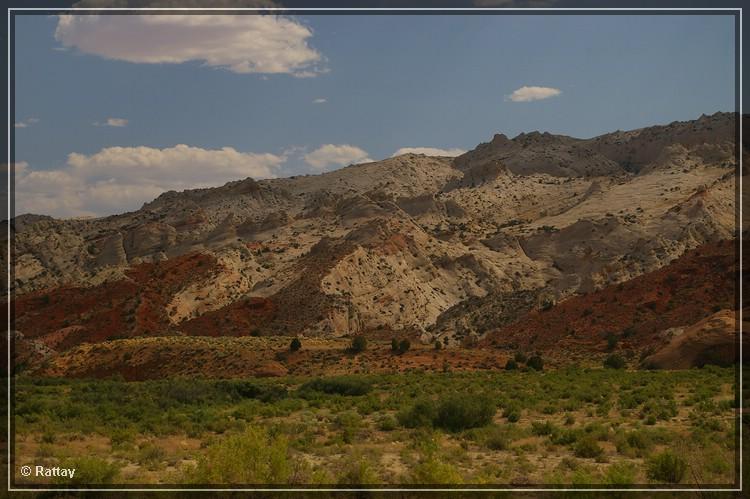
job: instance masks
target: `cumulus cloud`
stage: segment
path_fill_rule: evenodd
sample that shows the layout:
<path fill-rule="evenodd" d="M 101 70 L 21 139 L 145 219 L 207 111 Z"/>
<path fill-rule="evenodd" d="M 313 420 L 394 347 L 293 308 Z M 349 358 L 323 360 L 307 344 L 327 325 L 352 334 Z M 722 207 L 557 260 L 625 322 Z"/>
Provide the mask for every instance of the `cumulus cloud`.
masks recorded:
<path fill-rule="evenodd" d="M 551 98 L 561 94 L 561 90 L 552 87 L 530 86 L 523 86 L 508 96 L 509 100 L 516 102 L 527 102 Z"/>
<path fill-rule="evenodd" d="M 307 43 L 313 34 L 310 28 L 291 18 L 272 15 L 171 15 L 59 15 L 55 38 L 66 47 L 74 47 L 85 53 L 98 55 L 106 58 L 137 63 L 162 64 L 176 64 L 191 61 L 199 61 L 210 67 L 224 68 L 236 73 L 291 74 L 300 77 L 310 77 L 324 71 L 324 57 Z"/>
<path fill-rule="evenodd" d="M 127 126 L 129 122 L 127 119 L 117 118 L 108 118 L 105 122 L 101 123 L 97 122 L 94 122 L 94 126 L 122 127 Z"/>
<path fill-rule="evenodd" d="M 457 148 L 445 149 L 426 147 L 405 147 L 399 149 L 393 153 L 392 157 L 394 157 L 409 153 L 418 154 L 423 154 L 427 156 L 447 156 L 454 157 L 465 153 L 465 150 Z"/>
<path fill-rule="evenodd" d="M 331 166 L 345 166 L 351 164 L 357 164 L 361 163 L 372 162 L 367 152 L 358 147 L 344 144 L 342 145 L 326 144 L 312 152 L 304 155 L 305 162 L 317 170 L 324 170 Z"/>
<path fill-rule="evenodd" d="M 327 102 L 327 99 L 325 98 L 317 98 L 313 100 L 313 103 L 318 104 L 322 104 Z"/>
<path fill-rule="evenodd" d="M 165 191 L 216 186 L 230 181 L 248 177 L 263 178 L 274 177 L 277 169 L 287 158 L 278 155 L 241 152 L 229 147 L 212 150 L 182 145 L 162 149 L 147 147 L 109 147 L 90 155 L 75 153 L 69 155 L 65 166 L 56 170 L 34 170 L 24 163 L 21 169 L 16 165 L 16 210 L 18 214 L 27 213 L 47 214 L 60 217 L 102 215 L 136 209 Z"/>
<path fill-rule="evenodd" d="M 27 128 L 31 126 L 39 121 L 37 118 L 29 118 L 27 119 L 19 122 L 15 122 L 14 124 L 14 128 Z"/>

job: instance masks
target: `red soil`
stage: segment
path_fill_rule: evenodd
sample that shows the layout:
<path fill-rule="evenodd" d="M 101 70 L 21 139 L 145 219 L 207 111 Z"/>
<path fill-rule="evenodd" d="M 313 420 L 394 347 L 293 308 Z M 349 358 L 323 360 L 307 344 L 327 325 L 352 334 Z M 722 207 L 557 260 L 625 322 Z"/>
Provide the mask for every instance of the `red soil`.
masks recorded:
<path fill-rule="evenodd" d="M 721 309 L 735 309 L 735 286 L 737 267 L 737 258 L 734 241 L 722 241 L 704 245 L 683 255 L 665 267 L 617 285 L 613 285 L 585 295 L 572 297 L 545 311 L 539 310 L 532 311 L 517 321 L 488 334 L 481 344 L 515 349 L 573 351 L 587 350 L 604 351 L 607 347 L 607 335 L 617 334 L 619 349 L 644 350 L 660 341 L 657 333 L 672 327 L 691 325 Z"/>
<path fill-rule="evenodd" d="M 189 335 L 208 336 L 236 336 L 259 335 L 261 327 L 268 323 L 275 316 L 276 308 L 273 302 L 267 299 L 258 297 L 253 297 L 237 301 L 218 310 L 205 313 L 198 317 L 184 322 L 179 325 L 179 329 Z"/>
<path fill-rule="evenodd" d="M 66 286 L 51 290 L 36 292 L 17 297 L 13 304 L 15 316 L 15 328 L 23 333 L 27 338 L 44 340 L 48 337 L 61 350 L 85 342 L 98 342 L 112 339 L 162 333 L 168 329 L 169 323 L 165 307 L 173 293 L 191 281 L 206 275 L 216 267 L 215 258 L 206 255 L 192 253 L 161 262 L 136 265 L 127 271 L 127 278 L 87 288 Z M 59 330 L 73 325 L 82 327 L 70 334 L 59 334 Z"/>

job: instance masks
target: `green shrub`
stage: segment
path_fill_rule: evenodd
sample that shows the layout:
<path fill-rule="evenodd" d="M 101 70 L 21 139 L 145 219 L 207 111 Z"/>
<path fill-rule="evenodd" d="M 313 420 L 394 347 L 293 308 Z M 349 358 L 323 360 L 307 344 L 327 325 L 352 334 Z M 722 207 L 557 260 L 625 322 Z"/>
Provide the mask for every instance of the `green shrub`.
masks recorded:
<path fill-rule="evenodd" d="M 164 460 L 166 454 L 164 450 L 157 446 L 149 442 L 147 442 L 141 446 L 138 452 L 137 459 L 138 464 L 146 467 L 151 470 L 155 470 L 160 463 Z"/>
<path fill-rule="evenodd" d="M 710 472 L 716 474 L 723 474 L 729 472 L 731 469 L 731 464 L 719 453 L 714 451 L 706 453 L 705 458 L 705 468 Z"/>
<path fill-rule="evenodd" d="M 390 415 L 386 415 L 381 417 L 378 421 L 378 429 L 381 431 L 392 431 L 396 429 L 398 423 L 394 417 Z"/>
<path fill-rule="evenodd" d="M 513 359 L 509 359 L 506 363 L 505 368 L 507 370 L 517 370 L 518 366 L 517 362 Z"/>
<path fill-rule="evenodd" d="M 530 357 L 527 362 L 527 366 L 532 369 L 539 371 L 543 371 L 543 362 L 542 358 L 538 355 L 537 355 Z"/>
<path fill-rule="evenodd" d="M 86 456 L 64 461 L 61 465 L 61 467 L 77 470 L 72 478 L 62 477 L 56 480 L 59 483 L 67 485 L 77 485 L 81 486 L 86 485 L 109 484 L 113 483 L 119 474 L 120 470 L 120 466 L 115 463 L 111 463 L 103 459 L 91 456 Z"/>
<path fill-rule="evenodd" d="M 606 337 L 607 343 L 607 351 L 613 351 L 616 347 L 618 343 L 618 336 L 613 333 L 608 333 Z"/>
<path fill-rule="evenodd" d="M 578 440 L 579 435 L 579 431 L 572 429 L 565 429 L 559 430 L 553 432 L 550 437 L 551 442 L 556 445 L 570 445 L 574 443 Z"/>
<path fill-rule="evenodd" d="M 367 349 L 367 339 L 361 335 L 356 335 L 352 340 L 349 350 L 354 353 L 361 353 Z"/>
<path fill-rule="evenodd" d="M 512 423 L 519 421 L 521 413 L 521 409 L 515 405 L 509 405 L 504 408 L 503 417 L 507 418 L 508 421 Z"/>
<path fill-rule="evenodd" d="M 508 446 L 508 438 L 506 434 L 497 428 L 492 428 L 485 436 L 484 443 L 485 447 L 491 450 L 505 450 Z"/>
<path fill-rule="evenodd" d="M 395 353 L 397 353 L 399 349 L 399 343 L 397 339 L 396 338 L 392 338 L 391 343 L 391 350 Z"/>
<path fill-rule="evenodd" d="M 621 355 L 617 354 L 611 354 L 604 359 L 603 366 L 606 368 L 619 369 L 623 369 L 626 365 L 626 361 Z"/>
<path fill-rule="evenodd" d="M 135 438 L 135 431 L 129 428 L 115 428 L 110 435 L 110 444 L 113 449 L 118 448 L 123 448 L 134 442 Z"/>
<path fill-rule="evenodd" d="M 266 402 L 274 402 L 287 397 L 287 390 L 284 386 L 278 385 L 263 385 L 251 380 L 219 380 L 213 386 L 217 392 L 226 394 L 230 400 L 237 401 L 245 399 L 257 399 Z M 206 396 L 206 392 L 210 391 L 211 387 L 207 387 L 199 383 L 194 382 L 195 388 L 202 394 L 191 400 L 194 402 Z M 186 393 L 183 397 L 188 397 Z"/>
<path fill-rule="evenodd" d="M 653 456 L 647 461 L 647 474 L 650 479 L 661 482 L 670 483 L 680 483 L 684 477 L 687 468 L 687 464 L 685 460 L 670 451 L 665 451 L 661 453 Z"/>
<path fill-rule="evenodd" d="M 437 416 L 437 411 L 434 402 L 429 399 L 419 399 L 410 407 L 402 409 L 398 414 L 398 420 L 401 425 L 408 428 L 431 427 Z"/>
<path fill-rule="evenodd" d="M 456 394 L 449 397 L 439 403 L 437 411 L 437 417 L 434 422 L 436 426 L 455 432 L 470 428 L 485 426 L 491 422 L 496 410 L 496 406 L 488 399 L 480 396 L 467 394 Z"/>
<path fill-rule="evenodd" d="M 310 381 L 304 384 L 300 387 L 300 392 L 304 395 L 307 391 L 320 392 L 328 394 L 334 394 L 350 396 L 356 396 L 363 395 L 371 391 L 372 387 L 370 383 L 364 379 L 347 376 L 338 376 L 340 377 L 318 378 Z"/>
<path fill-rule="evenodd" d="M 411 345 L 409 340 L 408 339 L 404 339 L 399 343 L 398 350 L 401 355 L 409 350 Z"/>
<path fill-rule="evenodd" d="M 291 342 L 289 347 L 290 351 L 294 352 L 299 351 L 302 346 L 301 340 L 300 339 L 295 337 Z"/>
<path fill-rule="evenodd" d="M 605 476 L 605 480 L 607 484 L 616 485 L 629 485 L 633 484 L 636 478 L 637 471 L 635 467 L 632 463 L 624 462 L 619 462 L 611 465 L 607 470 Z"/>
<path fill-rule="evenodd" d="M 598 458 L 603 454 L 603 450 L 594 438 L 588 436 L 579 440 L 574 447 L 574 452 L 575 456 L 583 458 Z"/>
<path fill-rule="evenodd" d="M 453 466 L 432 455 L 420 461 L 417 465 L 413 467 L 409 480 L 411 483 L 419 485 L 462 484 L 462 478 L 457 469 Z"/>
<path fill-rule="evenodd" d="M 351 411 L 345 411 L 337 416 L 335 423 L 338 429 L 342 430 L 342 439 L 345 444 L 349 444 L 353 443 L 358 432 L 362 424 L 362 419 L 357 412 Z"/>
<path fill-rule="evenodd" d="M 227 437 L 208 447 L 205 453 L 199 458 L 197 466 L 186 469 L 184 482 L 196 484 L 226 484 L 241 485 L 284 484 L 288 482 L 294 468 L 289 456 L 287 442 L 281 436 L 271 437 L 262 429 L 249 427 L 243 433 Z"/>
<path fill-rule="evenodd" d="M 363 457 L 355 457 L 347 456 L 345 459 L 345 466 L 344 471 L 337 482 L 341 485 L 372 485 L 381 483 L 376 470 L 372 463 L 367 459 Z"/>
<path fill-rule="evenodd" d="M 548 421 L 542 422 L 536 421 L 532 421 L 532 433 L 537 436 L 550 435 L 554 432 L 556 428 L 552 423 Z"/>
<path fill-rule="evenodd" d="M 627 445 L 635 449 L 644 450 L 649 449 L 652 443 L 647 433 L 643 431 L 633 430 L 635 431 L 628 432 L 625 436 L 625 438 Z"/>

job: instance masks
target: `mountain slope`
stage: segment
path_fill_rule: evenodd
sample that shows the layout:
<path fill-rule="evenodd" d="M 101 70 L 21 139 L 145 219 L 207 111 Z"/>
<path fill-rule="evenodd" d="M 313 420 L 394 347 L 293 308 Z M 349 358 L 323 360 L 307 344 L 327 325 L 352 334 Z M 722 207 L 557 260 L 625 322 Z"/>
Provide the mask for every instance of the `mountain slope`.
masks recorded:
<path fill-rule="evenodd" d="M 481 337 L 543 306 L 615 286 L 661 268 L 695 248 L 734 238 L 735 161 L 733 157 L 735 114 L 719 113 L 698 120 L 580 139 L 535 132 L 508 139 L 502 135 L 455 159 L 410 154 L 319 175 L 257 181 L 247 178 L 215 188 L 165 193 L 135 212 L 95 219 L 65 220 L 26 215 L 13 219 L 15 326 L 24 338 L 61 351 L 82 343 L 147 336 L 176 335 L 204 336 L 293 335 L 336 337 L 354 334 L 404 335 L 454 346 Z"/>

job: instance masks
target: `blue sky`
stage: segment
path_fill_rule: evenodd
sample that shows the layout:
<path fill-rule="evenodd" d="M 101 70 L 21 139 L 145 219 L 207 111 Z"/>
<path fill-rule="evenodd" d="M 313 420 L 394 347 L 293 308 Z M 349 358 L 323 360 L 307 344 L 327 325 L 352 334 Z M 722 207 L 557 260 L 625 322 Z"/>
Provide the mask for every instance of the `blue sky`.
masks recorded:
<path fill-rule="evenodd" d="M 77 19 L 61 28 L 57 16 L 23 15 L 15 17 L 15 138 L 17 169 L 17 214 L 29 211 L 63 216 L 108 214 L 136 208 L 163 190 L 222 184 L 233 178 L 317 173 L 364 160 L 388 158 L 400 149 L 414 146 L 466 151 L 499 132 L 511 136 L 534 129 L 586 138 L 611 131 L 687 119 L 734 108 L 734 22 L 732 16 L 644 16 L 562 15 L 300 16 L 248 27 L 245 18 L 217 28 L 211 20 L 197 27 L 187 20 L 156 26 L 140 23 L 137 16 L 106 16 L 105 20 Z M 521 87 L 545 87 L 516 94 L 546 99 L 520 100 L 510 97 Z"/>

